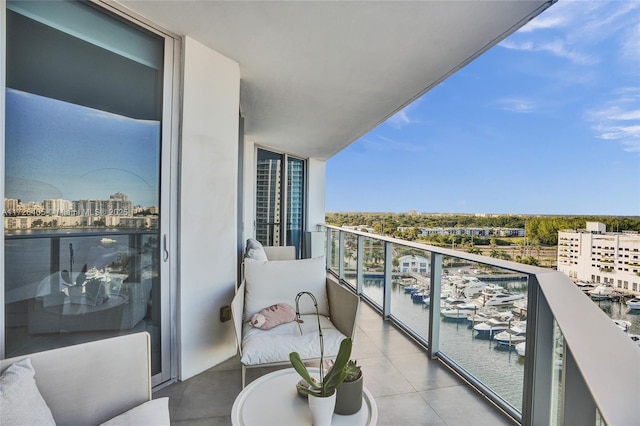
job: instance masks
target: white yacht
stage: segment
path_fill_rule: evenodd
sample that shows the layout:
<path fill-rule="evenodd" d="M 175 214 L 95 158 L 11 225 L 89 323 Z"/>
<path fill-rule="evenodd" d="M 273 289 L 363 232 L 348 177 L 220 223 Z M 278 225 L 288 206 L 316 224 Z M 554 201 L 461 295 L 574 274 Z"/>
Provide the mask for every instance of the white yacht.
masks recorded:
<path fill-rule="evenodd" d="M 494 336 L 494 340 L 501 344 L 513 346 L 526 340 L 526 322 L 520 322 L 509 329 L 499 333 Z"/>
<path fill-rule="evenodd" d="M 525 341 L 522 342 L 515 345 L 515 349 L 519 356 L 525 357 L 526 343 Z"/>
<path fill-rule="evenodd" d="M 593 300 L 603 300 L 611 298 L 615 293 L 613 287 L 606 284 L 602 284 L 587 292 Z"/>
<path fill-rule="evenodd" d="M 513 293 L 505 291 L 497 292 L 490 296 L 486 295 L 481 296 L 480 298 L 485 306 L 506 306 L 513 305 L 515 301 L 520 300 L 524 298 L 524 294 Z"/>
<path fill-rule="evenodd" d="M 468 315 L 478 311 L 481 307 L 477 304 L 473 303 L 465 303 L 459 304 L 441 310 L 441 315 L 447 318 L 456 319 L 467 318 Z"/>
<path fill-rule="evenodd" d="M 473 329 L 478 332 L 479 335 L 487 335 L 492 336 L 498 333 L 510 328 L 511 323 L 511 319 L 490 318 L 486 322 L 482 322 L 474 326 Z"/>
<path fill-rule="evenodd" d="M 640 309 L 640 297 L 635 297 L 626 301 L 627 306 L 631 309 L 637 310 Z"/>

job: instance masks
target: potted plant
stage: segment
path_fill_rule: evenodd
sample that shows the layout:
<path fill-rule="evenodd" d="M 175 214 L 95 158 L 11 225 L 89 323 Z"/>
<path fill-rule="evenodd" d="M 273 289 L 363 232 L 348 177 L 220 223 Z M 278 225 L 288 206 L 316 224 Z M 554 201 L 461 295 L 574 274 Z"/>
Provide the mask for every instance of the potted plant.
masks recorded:
<path fill-rule="evenodd" d="M 320 356 L 319 375 L 318 379 L 312 377 L 300 356 L 297 352 L 291 352 L 289 358 L 293 367 L 307 384 L 298 384 L 297 388 L 300 393 L 308 395 L 309 405 L 314 426 L 330 425 L 336 401 L 336 390 L 344 380 L 347 374 L 344 368 L 349 360 L 353 342 L 350 337 L 342 340 L 335 362 L 325 374 L 324 367 L 324 343 L 316 298 L 310 292 L 300 292 L 296 297 L 296 317 L 300 325 L 299 301 L 300 297 L 306 294 L 312 299 L 315 307 L 318 326 L 320 346 Z"/>
<path fill-rule="evenodd" d="M 344 380 L 340 387 L 337 389 L 336 398 L 335 413 L 343 415 L 350 415 L 356 413 L 360 410 L 362 405 L 363 385 L 363 378 L 361 369 L 356 360 L 349 360 L 344 369 L 346 375 Z"/>

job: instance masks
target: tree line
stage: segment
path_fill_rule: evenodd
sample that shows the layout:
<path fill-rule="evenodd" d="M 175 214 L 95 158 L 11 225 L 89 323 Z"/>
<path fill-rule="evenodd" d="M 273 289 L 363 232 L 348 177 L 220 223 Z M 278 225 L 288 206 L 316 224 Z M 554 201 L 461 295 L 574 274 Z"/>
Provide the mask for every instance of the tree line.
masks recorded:
<path fill-rule="evenodd" d="M 640 232 L 640 217 L 636 216 L 545 216 L 523 215 L 503 215 L 479 216 L 468 214 L 454 214 L 450 215 L 430 214 L 386 213 L 338 213 L 330 212 L 325 215 L 326 223 L 335 226 L 355 226 L 362 225 L 373 228 L 374 233 L 382 235 L 388 235 L 408 240 L 423 240 L 440 245 L 468 245 L 507 245 L 511 244 L 508 238 L 485 238 L 462 235 L 433 235 L 426 237 L 419 237 L 419 228 L 445 228 L 454 227 L 467 228 L 472 227 L 485 228 L 524 228 L 528 239 L 531 243 L 546 246 L 556 246 L 558 241 L 558 231 L 569 229 L 586 229 L 586 222 L 601 222 L 605 224 L 608 232 L 625 231 L 631 231 Z M 398 228 L 407 228 L 401 232 Z"/>

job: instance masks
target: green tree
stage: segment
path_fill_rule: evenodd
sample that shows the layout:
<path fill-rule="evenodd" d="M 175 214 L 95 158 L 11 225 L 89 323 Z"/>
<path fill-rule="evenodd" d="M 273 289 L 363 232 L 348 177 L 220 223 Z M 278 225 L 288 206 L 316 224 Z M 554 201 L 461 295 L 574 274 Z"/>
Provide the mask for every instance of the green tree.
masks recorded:
<path fill-rule="evenodd" d="M 468 253 L 481 255 L 482 254 L 482 250 L 476 247 L 470 247 L 467 251 Z"/>

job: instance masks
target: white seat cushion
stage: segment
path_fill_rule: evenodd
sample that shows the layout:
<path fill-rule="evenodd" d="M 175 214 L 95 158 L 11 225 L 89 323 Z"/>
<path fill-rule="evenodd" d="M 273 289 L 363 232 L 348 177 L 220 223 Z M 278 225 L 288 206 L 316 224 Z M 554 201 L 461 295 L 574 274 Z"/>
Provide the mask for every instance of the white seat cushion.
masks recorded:
<path fill-rule="evenodd" d="M 269 363 L 288 362 L 290 352 L 298 352 L 302 359 L 314 359 L 320 357 L 320 343 L 316 315 L 302 315 L 303 322 L 301 326 L 303 332 L 301 336 L 297 322 L 286 323 L 269 330 L 261 330 L 253 327 L 248 323 L 243 324 L 242 356 L 241 361 L 243 365 L 256 365 Z M 327 317 L 321 316 L 320 321 L 323 332 L 324 348 L 324 358 L 336 358 L 341 341 L 346 337 L 336 329 Z"/>
<path fill-rule="evenodd" d="M 104 423 L 100 426 L 135 426 L 148 425 L 159 426 L 164 425 L 169 426 L 170 422 L 169 405 L 168 407 L 169 397 L 164 397 L 148 401 Z"/>

